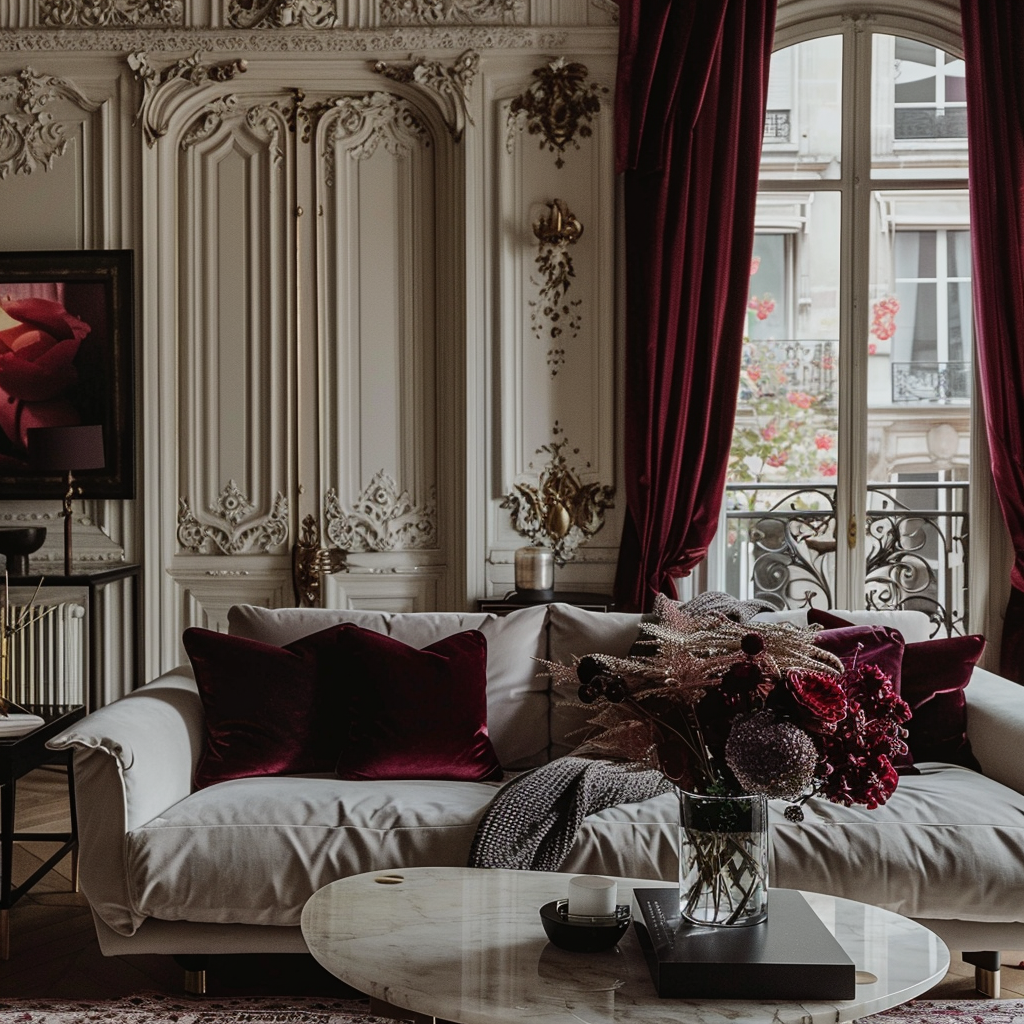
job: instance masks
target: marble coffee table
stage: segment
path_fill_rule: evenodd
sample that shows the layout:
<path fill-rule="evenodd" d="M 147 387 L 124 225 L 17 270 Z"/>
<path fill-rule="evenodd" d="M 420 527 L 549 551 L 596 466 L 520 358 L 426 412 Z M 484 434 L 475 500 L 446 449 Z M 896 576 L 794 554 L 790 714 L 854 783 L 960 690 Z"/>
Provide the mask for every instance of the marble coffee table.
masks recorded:
<path fill-rule="evenodd" d="M 544 903 L 566 897 L 570 874 L 558 873 L 435 867 L 371 872 L 337 880 L 313 894 L 303 910 L 301 926 L 305 941 L 316 960 L 338 978 L 378 1002 L 461 1024 L 506 1024 L 513 1019 L 538 1024 L 677 1024 L 681 1019 L 694 1024 L 766 1024 L 835 1024 L 881 1011 L 920 995 L 944 977 L 949 965 L 948 949 L 933 932 L 899 915 L 850 900 L 808 893 L 804 895 L 853 960 L 858 972 L 857 996 L 850 1001 L 801 1002 L 659 999 L 632 926 L 613 951 L 575 954 L 549 944 L 538 913 Z M 619 878 L 618 903 L 633 903 L 632 887 L 665 886 L 664 882 Z"/>

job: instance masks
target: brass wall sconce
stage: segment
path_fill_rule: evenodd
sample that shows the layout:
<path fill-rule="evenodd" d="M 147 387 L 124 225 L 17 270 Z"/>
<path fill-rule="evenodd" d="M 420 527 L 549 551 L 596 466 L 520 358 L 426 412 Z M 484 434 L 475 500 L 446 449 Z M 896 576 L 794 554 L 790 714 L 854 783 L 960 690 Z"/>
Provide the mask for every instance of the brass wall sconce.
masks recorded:
<path fill-rule="evenodd" d="M 533 223 L 532 228 L 534 234 L 541 243 L 549 245 L 567 245 L 577 243 L 583 232 L 583 226 L 577 217 L 572 213 L 564 200 L 555 198 L 546 206 L 546 215 Z"/>

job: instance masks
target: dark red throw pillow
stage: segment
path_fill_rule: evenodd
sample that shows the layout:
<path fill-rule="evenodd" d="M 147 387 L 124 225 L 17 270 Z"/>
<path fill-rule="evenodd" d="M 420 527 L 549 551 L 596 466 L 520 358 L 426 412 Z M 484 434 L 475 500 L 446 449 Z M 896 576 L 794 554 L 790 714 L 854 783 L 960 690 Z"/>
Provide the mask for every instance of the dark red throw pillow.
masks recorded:
<path fill-rule="evenodd" d="M 337 773 L 342 779 L 361 780 L 390 779 L 418 779 L 475 781 L 497 778 L 503 773 L 488 736 L 486 693 L 487 648 L 485 635 L 475 629 L 455 634 L 419 650 L 382 634 L 349 624 L 340 627 L 335 643 L 336 668 L 346 710 L 347 732 L 337 764 Z"/>
<path fill-rule="evenodd" d="M 184 630 L 183 643 L 193 668 L 205 714 L 206 735 L 195 773 L 195 784 L 198 789 L 231 779 L 250 776 L 294 774 L 316 771 L 314 734 L 318 695 L 318 652 L 332 640 L 339 627 L 334 626 L 282 647 L 195 627 Z"/>
<path fill-rule="evenodd" d="M 858 626 L 848 624 L 819 631 L 814 638 L 817 645 L 841 658 L 848 669 L 856 663 L 867 663 L 874 664 L 889 676 L 895 689 L 899 693 L 901 678 L 901 668 L 905 646 L 902 635 L 899 631 L 888 627 L 864 625 Z"/>

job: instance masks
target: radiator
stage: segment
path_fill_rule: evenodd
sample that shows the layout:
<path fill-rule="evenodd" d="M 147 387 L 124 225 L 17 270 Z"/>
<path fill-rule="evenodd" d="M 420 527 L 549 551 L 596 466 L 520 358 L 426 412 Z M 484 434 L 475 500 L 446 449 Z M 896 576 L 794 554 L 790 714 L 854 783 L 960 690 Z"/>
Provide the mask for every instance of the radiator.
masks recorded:
<path fill-rule="evenodd" d="M 28 614 L 26 625 L 10 638 L 11 670 L 11 699 L 17 704 L 85 704 L 85 606 L 71 602 L 48 604 L 37 602 Z M 17 615 L 19 611 L 16 605 L 12 610 Z"/>

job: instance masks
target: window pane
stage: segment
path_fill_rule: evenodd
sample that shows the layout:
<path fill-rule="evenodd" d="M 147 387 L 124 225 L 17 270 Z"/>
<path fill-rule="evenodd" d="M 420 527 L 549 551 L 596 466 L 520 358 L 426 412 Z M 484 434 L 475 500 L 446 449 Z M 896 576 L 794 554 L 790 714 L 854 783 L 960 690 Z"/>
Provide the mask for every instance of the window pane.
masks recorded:
<path fill-rule="evenodd" d="M 874 177 L 893 178 L 958 178 L 967 176 L 967 134 L 964 67 L 962 59 L 922 42 L 877 33 L 873 38 L 872 119 L 872 172 Z"/>
<path fill-rule="evenodd" d="M 841 100 L 842 37 L 832 36 L 815 39 L 776 51 L 772 56 L 760 170 L 761 179 L 802 178 L 835 179 L 840 173 L 842 113 Z"/>

